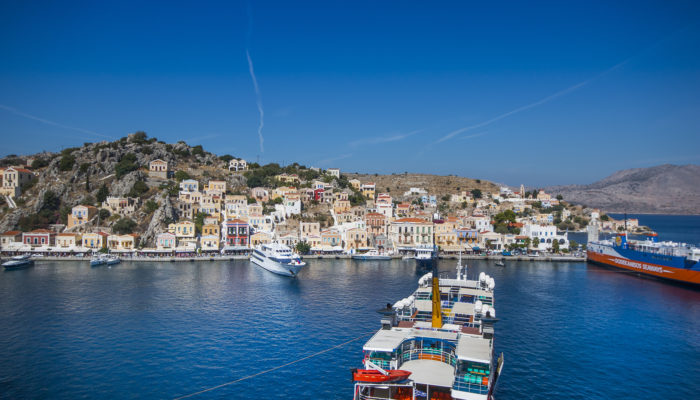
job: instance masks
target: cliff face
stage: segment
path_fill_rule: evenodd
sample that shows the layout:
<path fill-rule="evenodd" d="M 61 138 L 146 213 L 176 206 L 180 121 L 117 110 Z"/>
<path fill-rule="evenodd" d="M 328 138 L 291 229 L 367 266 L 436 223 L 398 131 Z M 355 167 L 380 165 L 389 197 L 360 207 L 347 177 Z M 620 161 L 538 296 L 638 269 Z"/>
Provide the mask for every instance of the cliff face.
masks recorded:
<path fill-rule="evenodd" d="M 546 188 L 546 191 L 562 195 L 566 201 L 603 209 L 610 212 L 652 213 L 671 214 L 700 214 L 700 165 L 676 165 L 666 164 L 654 167 L 631 169 L 619 171 L 604 179 L 588 185 L 571 185 Z"/>

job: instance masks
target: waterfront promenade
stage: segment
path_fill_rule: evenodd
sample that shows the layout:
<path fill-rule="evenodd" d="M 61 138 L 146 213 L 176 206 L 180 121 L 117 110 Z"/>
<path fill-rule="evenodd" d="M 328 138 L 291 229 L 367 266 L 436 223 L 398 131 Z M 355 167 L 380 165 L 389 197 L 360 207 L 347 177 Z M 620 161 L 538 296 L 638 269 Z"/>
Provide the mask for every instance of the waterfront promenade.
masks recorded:
<path fill-rule="evenodd" d="M 587 257 L 578 257 L 570 255 L 551 255 L 529 256 L 478 255 L 462 255 L 462 259 L 467 260 L 494 260 L 517 261 L 529 261 L 568 262 L 585 262 Z M 135 256 L 131 257 L 123 255 L 119 257 L 122 261 L 145 262 L 181 262 L 204 261 L 220 261 L 241 260 L 250 259 L 249 255 L 236 255 L 216 256 L 208 255 L 176 257 L 149 257 Z M 34 257 L 34 261 L 90 261 L 90 256 L 41 256 L 39 257 Z M 305 255 L 301 257 L 304 259 L 352 259 L 351 255 L 341 254 L 343 255 Z M 440 255 L 438 259 L 451 260 L 457 260 L 459 257 L 455 255 Z M 391 259 L 401 260 L 401 256 L 395 254 Z M 9 255 L 3 255 L 1 260 L 10 259 Z M 412 261 L 412 259 L 408 259 L 404 261 Z"/>

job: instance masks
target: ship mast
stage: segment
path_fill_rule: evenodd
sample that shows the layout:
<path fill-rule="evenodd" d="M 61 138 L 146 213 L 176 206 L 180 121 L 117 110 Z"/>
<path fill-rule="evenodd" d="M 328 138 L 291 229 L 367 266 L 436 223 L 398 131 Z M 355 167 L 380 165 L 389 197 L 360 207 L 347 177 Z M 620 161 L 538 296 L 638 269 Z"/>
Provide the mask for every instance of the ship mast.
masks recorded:
<path fill-rule="evenodd" d="M 432 275 L 432 328 L 442 328 L 441 298 L 440 294 L 439 283 L 439 274 L 436 260 L 433 260 Z"/>

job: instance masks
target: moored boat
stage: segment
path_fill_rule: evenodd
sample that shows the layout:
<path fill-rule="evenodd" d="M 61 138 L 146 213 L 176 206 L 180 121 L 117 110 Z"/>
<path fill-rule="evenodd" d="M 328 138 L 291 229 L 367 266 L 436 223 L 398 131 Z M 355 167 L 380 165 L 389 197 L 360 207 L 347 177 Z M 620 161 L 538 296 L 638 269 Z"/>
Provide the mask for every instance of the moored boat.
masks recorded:
<path fill-rule="evenodd" d="M 256 247 L 251 256 L 251 262 L 273 273 L 285 276 L 295 277 L 306 264 L 299 255 L 295 253 L 286 245 L 279 243 L 272 243 L 270 244 L 263 244 Z"/>
<path fill-rule="evenodd" d="M 662 279 L 695 286 L 700 286 L 700 248 L 683 243 L 667 241 L 659 242 L 657 233 L 648 234 L 645 240 L 628 240 L 627 234 L 619 233 L 613 239 L 605 240 L 589 240 L 587 247 L 587 256 L 588 260 L 600 265 L 634 272 L 640 275 Z"/>
<path fill-rule="evenodd" d="M 91 260 L 90 261 L 90 266 L 93 267 L 97 266 L 104 265 L 106 264 L 107 260 L 106 256 L 103 254 L 98 254 L 100 255 L 93 256 Z"/>
<path fill-rule="evenodd" d="M 34 264 L 34 260 L 32 260 L 30 255 L 20 255 L 16 256 L 12 256 L 10 260 L 3 263 L 2 266 L 6 269 L 19 269 L 29 267 Z"/>
<path fill-rule="evenodd" d="M 365 261 L 372 260 L 391 260 L 391 256 L 386 254 L 382 254 L 377 251 L 373 249 L 365 253 L 357 254 L 353 254 L 351 258 L 355 260 L 361 260 Z"/>
<path fill-rule="evenodd" d="M 420 246 L 415 248 L 415 258 L 419 266 L 430 266 L 434 264 L 436 259 L 437 259 L 438 253 L 436 246 Z"/>

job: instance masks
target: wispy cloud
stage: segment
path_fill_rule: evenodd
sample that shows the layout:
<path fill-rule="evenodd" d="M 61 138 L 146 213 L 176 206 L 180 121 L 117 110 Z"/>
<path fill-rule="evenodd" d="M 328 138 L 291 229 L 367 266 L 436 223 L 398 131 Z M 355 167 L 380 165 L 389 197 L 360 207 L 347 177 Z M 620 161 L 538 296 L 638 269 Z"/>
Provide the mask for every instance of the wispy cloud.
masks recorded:
<path fill-rule="evenodd" d="M 321 165 L 326 165 L 330 163 L 345 159 L 352 157 L 352 154 L 345 154 L 337 157 L 331 158 L 330 158 L 318 161 L 318 164 Z"/>
<path fill-rule="evenodd" d="M 630 61 L 632 59 L 630 58 L 617 64 L 593 77 L 550 95 L 543 98 L 535 102 L 517 108 L 477 124 L 458 129 L 451 132 L 436 141 L 435 143 L 441 143 L 454 137 L 462 133 L 487 126 L 513 115 L 539 106 L 547 103 L 560 97 L 573 92 L 585 86 L 607 74 L 621 67 Z"/>
<path fill-rule="evenodd" d="M 459 138 L 460 139 L 464 140 L 465 139 L 470 139 L 486 135 L 488 132 L 489 131 L 485 131 L 483 132 L 472 134 L 466 135 Z"/>
<path fill-rule="evenodd" d="M 258 128 L 259 144 L 261 153 L 264 153 L 264 140 L 262 132 L 264 125 L 264 112 L 261 94 L 257 79 L 254 70 L 254 65 L 249 51 L 250 45 L 250 41 L 252 34 L 253 25 L 252 8 L 250 3 L 248 0 L 247 5 L 248 27 L 246 34 L 246 56 L 249 68 L 249 72 L 252 80 L 256 96 L 256 102 L 259 113 L 259 123 Z"/>
<path fill-rule="evenodd" d="M 375 144 L 393 142 L 402 140 L 414 135 L 422 131 L 423 130 L 417 130 L 404 134 L 398 134 L 389 136 L 368 138 L 360 139 L 353 141 L 349 143 L 350 146 L 355 147 L 362 145 L 369 144 Z"/>
<path fill-rule="evenodd" d="M 249 71 L 251 76 L 255 91 L 256 95 L 256 101 L 259 114 L 258 136 L 259 136 L 260 151 L 264 153 L 264 140 L 262 132 L 264 125 L 264 111 L 262 103 L 261 95 L 257 79 L 254 70 L 254 66 L 248 50 L 246 48 L 246 55 L 249 67 Z"/>
<path fill-rule="evenodd" d="M 65 125 L 60 123 L 43 118 L 30 114 L 26 113 L 15 108 L 0 104 L 0 108 L 16 115 L 20 116 L 40 122 L 49 125 L 55 126 L 61 128 L 75 131 L 84 133 L 95 136 L 109 139 L 113 139 L 113 137 L 82 128 Z"/>

